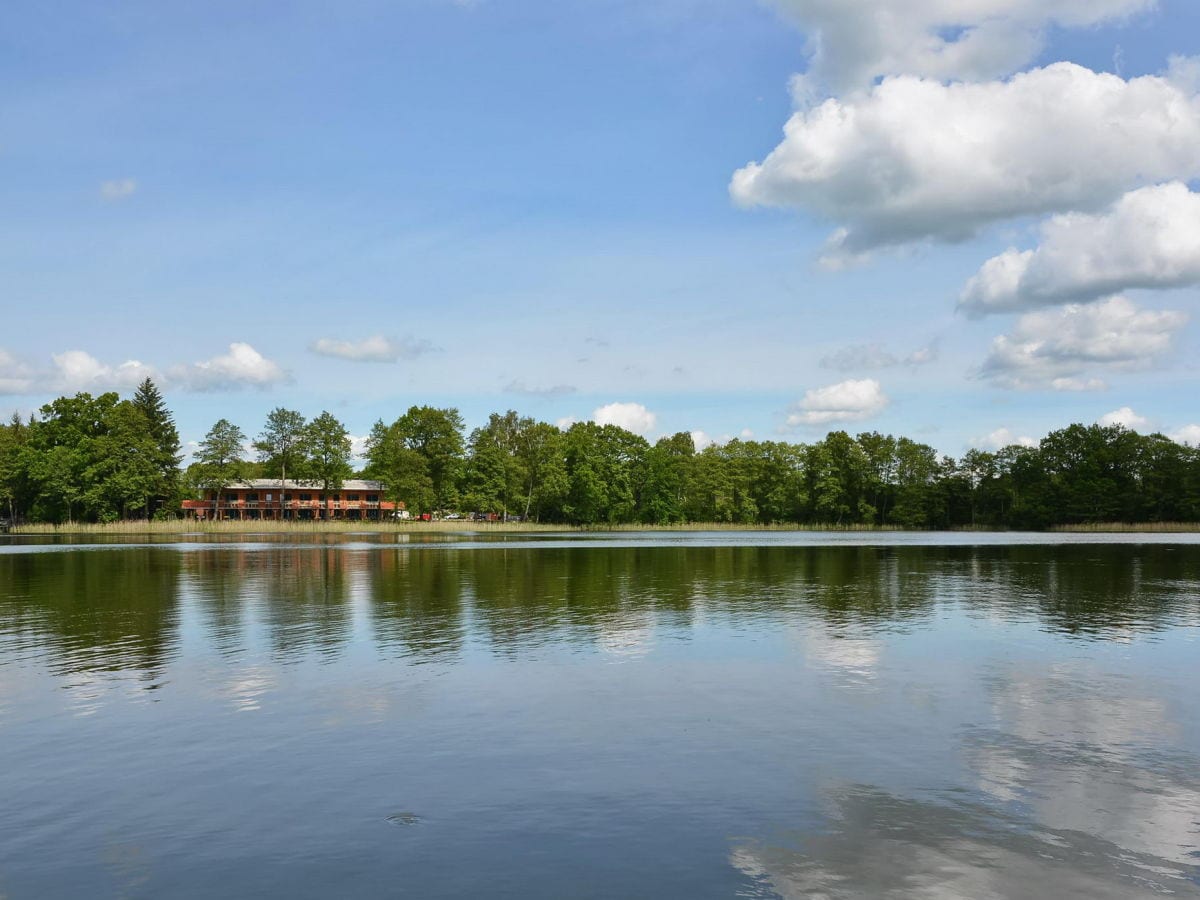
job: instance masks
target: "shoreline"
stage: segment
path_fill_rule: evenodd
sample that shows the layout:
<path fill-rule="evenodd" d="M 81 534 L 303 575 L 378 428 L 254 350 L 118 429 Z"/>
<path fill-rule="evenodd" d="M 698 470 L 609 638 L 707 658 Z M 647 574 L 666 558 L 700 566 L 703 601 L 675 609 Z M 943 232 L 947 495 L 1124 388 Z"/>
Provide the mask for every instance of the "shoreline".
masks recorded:
<path fill-rule="evenodd" d="M 952 533 L 1022 533 L 1018 530 L 986 527 L 965 527 L 946 529 L 908 529 L 897 526 L 847 525 L 696 523 L 665 525 L 599 523 L 583 525 L 513 522 L 508 523 L 459 520 L 385 522 L 309 521 L 305 522 L 260 520 L 205 522 L 181 519 L 162 522 L 68 523 L 60 524 L 36 523 L 12 526 L 7 533 L 16 536 L 88 534 L 99 535 L 259 534 L 264 533 L 376 533 L 483 534 L 634 532 L 748 532 L 933 533 L 940 531 Z M 1039 533 L 1122 534 L 1187 534 L 1200 532 L 1200 523 L 1122 523 L 1118 522 L 1052 526 Z"/>

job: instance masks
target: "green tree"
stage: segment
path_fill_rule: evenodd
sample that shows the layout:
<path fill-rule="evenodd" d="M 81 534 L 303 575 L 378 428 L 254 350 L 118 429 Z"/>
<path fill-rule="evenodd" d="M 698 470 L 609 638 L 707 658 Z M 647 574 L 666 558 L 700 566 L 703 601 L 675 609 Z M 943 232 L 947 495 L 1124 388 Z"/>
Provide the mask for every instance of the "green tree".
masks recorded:
<path fill-rule="evenodd" d="M 902 437 L 897 440 L 895 445 L 896 499 L 894 511 L 894 521 L 906 528 L 921 528 L 933 524 L 937 517 L 937 497 L 936 489 L 939 473 L 939 462 L 935 448 Z"/>
<path fill-rule="evenodd" d="M 0 424 L 0 501 L 7 507 L 7 518 L 11 521 L 17 520 L 19 505 L 28 492 L 24 450 L 28 437 L 28 429 L 18 413 L 14 412 L 8 424 Z"/>
<path fill-rule="evenodd" d="M 566 520 L 575 523 L 615 523 L 635 521 L 645 477 L 644 461 L 648 446 L 644 438 L 613 425 L 600 426 L 593 422 L 574 424 L 566 434 L 564 448 L 567 488 L 561 512 Z"/>
<path fill-rule="evenodd" d="M 426 505 L 421 503 L 420 510 L 451 509 L 457 505 L 458 487 L 464 461 L 463 420 L 457 409 L 413 406 L 374 441 L 377 446 L 384 447 L 383 454 L 398 462 L 404 457 L 398 450 L 406 449 L 416 453 L 424 462 L 425 474 L 429 481 L 433 499 Z M 414 467 L 407 460 L 404 467 L 411 472 Z"/>
<path fill-rule="evenodd" d="M 867 455 L 853 438 L 843 431 L 830 432 L 824 440 L 810 446 L 806 452 L 805 469 L 811 521 L 824 524 L 843 525 L 875 521 L 875 510 L 864 497 L 864 487 L 870 465 Z"/>
<path fill-rule="evenodd" d="M 687 479 L 691 461 L 695 453 L 695 445 L 692 435 L 687 432 L 680 432 L 668 437 L 661 438 L 645 454 L 646 479 L 640 505 L 639 517 L 641 521 L 653 524 L 669 524 L 683 521 L 685 516 L 685 504 L 687 492 Z"/>
<path fill-rule="evenodd" d="M 144 417 L 153 446 L 152 454 L 155 473 L 154 483 L 145 501 L 145 510 L 148 518 L 159 512 L 166 513 L 167 506 L 178 497 L 179 491 L 180 464 L 182 459 L 180 437 L 173 418 L 160 391 L 151 379 L 147 378 L 138 386 L 131 403 Z"/>
<path fill-rule="evenodd" d="M 106 409 L 104 422 L 93 437 L 92 450 L 84 473 L 86 486 L 82 498 L 91 516 L 101 521 L 129 518 L 132 509 L 146 510 L 149 498 L 166 489 L 164 462 L 159 441 L 149 429 L 146 417 L 138 406 L 128 401 L 121 401 Z"/>
<path fill-rule="evenodd" d="M 23 449 L 23 466 L 35 489 L 35 515 L 53 521 L 73 521 L 77 513 L 84 518 L 90 518 L 89 511 L 83 505 L 85 496 L 92 490 L 91 470 L 96 457 L 96 442 L 108 425 L 109 412 L 120 400 L 114 392 L 94 397 L 88 393 L 79 393 L 72 397 L 60 397 L 40 409 L 41 419 L 30 428 L 30 436 Z"/>
<path fill-rule="evenodd" d="M 218 513 L 219 496 L 227 487 L 245 476 L 245 446 L 247 439 L 243 431 L 237 426 L 222 418 L 215 423 L 198 446 L 196 457 L 198 465 L 198 482 L 202 489 L 214 492 L 213 504 L 214 518 Z"/>
<path fill-rule="evenodd" d="M 265 477 L 278 479 L 280 483 L 280 496 L 281 510 L 286 509 L 286 482 L 290 476 L 292 480 L 304 480 L 304 468 L 309 459 L 309 450 L 307 443 L 310 433 L 304 416 L 298 412 L 277 407 L 268 414 L 264 427 L 254 444 Z"/>
<path fill-rule="evenodd" d="M 688 468 L 684 509 L 686 518 L 691 521 L 725 523 L 734 521 L 734 499 L 735 491 L 731 472 L 732 466 L 723 449 L 715 445 L 710 445 L 692 457 Z"/>
<path fill-rule="evenodd" d="M 474 441 L 465 471 L 462 501 L 466 508 L 478 512 L 498 513 L 506 518 L 510 494 L 508 476 L 510 468 L 510 457 L 494 442 L 484 439 Z"/>
<path fill-rule="evenodd" d="M 470 453 L 466 469 L 465 487 L 468 505 L 473 509 L 499 513 L 506 519 L 509 511 L 523 501 L 526 481 L 525 462 L 521 454 L 523 436 L 534 424 L 532 419 L 520 417 L 515 411 L 510 410 L 503 414 L 492 413 L 486 425 L 473 431 L 469 440 Z"/>
<path fill-rule="evenodd" d="M 402 504 L 414 513 L 432 510 L 434 501 L 433 484 L 428 472 L 428 466 L 424 457 L 407 446 L 398 436 L 392 427 L 380 420 L 375 423 L 367 440 L 366 454 L 368 462 L 364 475 L 385 482 L 385 495 L 393 501 Z"/>
<path fill-rule="evenodd" d="M 563 432 L 554 425 L 543 422 L 531 422 L 518 433 L 516 454 L 525 480 L 523 487 L 524 497 L 523 518 L 539 520 L 543 510 L 552 510 L 560 508 L 568 488 L 563 448 L 564 440 Z"/>
<path fill-rule="evenodd" d="M 857 434 L 856 441 L 867 458 L 867 471 L 864 486 L 865 493 L 875 511 L 879 524 L 887 525 L 895 499 L 897 463 L 897 442 L 895 437 L 875 432 Z"/>
<path fill-rule="evenodd" d="M 352 456 L 352 445 L 347 428 L 327 410 L 312 420 L 306 428 L 303 443 L 307 456 L 305 467 L 308 474 L 307 480 L 320 485 L 322 496 L 321 516 L 325 516 L 325 494 L 340 489 L 344 481 L 354 473 L 350 463 Z"/>

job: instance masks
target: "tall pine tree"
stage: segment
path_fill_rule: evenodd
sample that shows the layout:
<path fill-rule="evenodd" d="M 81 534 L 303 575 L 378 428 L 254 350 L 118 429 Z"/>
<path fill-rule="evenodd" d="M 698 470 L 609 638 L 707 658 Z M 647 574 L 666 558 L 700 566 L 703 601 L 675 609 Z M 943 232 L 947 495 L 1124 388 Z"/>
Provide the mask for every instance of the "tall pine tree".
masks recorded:
<path fill-rule="evenodd" d="M 159 510 L 166 510 L 171 507 L 179 492 L 180 463 L 182 459 L 180 438 L 172 414 L 166 405 L 163 396 L 152 380 L 147 378 L 139 386 L 131 402 L 145 417 L 150 437 L 156 449 L 154 463 L 156 477 L 153 495 L 146 498 L 146 516 L 151 517 Z"/>

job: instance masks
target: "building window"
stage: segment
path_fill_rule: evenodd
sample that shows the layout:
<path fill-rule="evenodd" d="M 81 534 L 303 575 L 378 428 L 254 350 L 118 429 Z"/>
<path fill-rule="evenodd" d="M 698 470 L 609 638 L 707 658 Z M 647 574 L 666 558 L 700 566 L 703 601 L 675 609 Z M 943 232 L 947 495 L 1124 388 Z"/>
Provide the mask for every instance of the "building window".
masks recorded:
<path fill-rule="evenodd" d="M 346 501 L 357 501 L 360 499 L 358 494 L 346 494 Z"/>
<path fill-rule="evenodd" d="M 312 501 L 312 495 L 308 493 L 301 493 L 298 498 L 302 501 Z"/>
<path fill-rule="evenodd" d="M 367 502 L 378 502 L 378 494 L 368 494 L 366 497 Z"/>
<path fill-rule="evenodd" d="M 259 498 L 258 493 L 247 493 L 244 498 L 246 501 L 257 502 Z"/>

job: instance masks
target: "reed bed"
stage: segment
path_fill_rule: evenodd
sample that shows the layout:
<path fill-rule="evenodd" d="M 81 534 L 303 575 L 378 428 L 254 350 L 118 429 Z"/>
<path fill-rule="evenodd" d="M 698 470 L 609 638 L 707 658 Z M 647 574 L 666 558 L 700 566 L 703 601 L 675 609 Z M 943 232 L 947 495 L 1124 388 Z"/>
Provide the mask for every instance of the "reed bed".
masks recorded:
<path fill-rule="evenodd" d="M 1174 522 L 1134 523 L 1111 522 L 1054 526 L 1051 530 L 1055 532 L 1066 533 L 1191 533 L 1200 532 L 1200 523 Z"/>
<path fill-rule="evenodd" d="M 638 532 L 655 531 L 688 532 L 725 531 L 734 532 L 898 532 L 907 530 L 898 526 L 887 525 L 851 524 L 853 525 L 788 523 L 766 524 L 718 523 L 705 523 L 700 522 L 663 525 L 655 525 L 631 523 L 621 524 L 607 524 L 601 523 L 579 526 L 577 530 L 604 532 Z"/>

